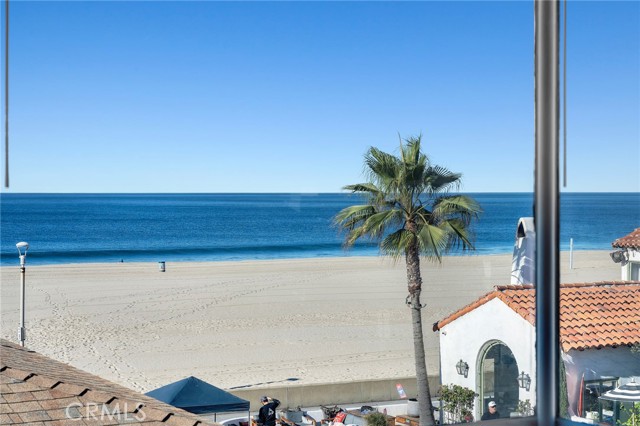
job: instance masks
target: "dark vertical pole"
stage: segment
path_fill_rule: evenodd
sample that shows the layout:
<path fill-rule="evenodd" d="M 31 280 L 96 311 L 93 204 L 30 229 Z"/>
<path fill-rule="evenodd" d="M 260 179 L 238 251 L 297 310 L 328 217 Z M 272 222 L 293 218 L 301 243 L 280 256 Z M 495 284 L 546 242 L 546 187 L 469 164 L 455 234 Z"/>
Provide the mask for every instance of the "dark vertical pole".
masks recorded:
<path fill-rule="evenodd" d="M 559 379 L 559 181 L 559 77 L 558 69 L 559 49 L 559 4 L 557 0 L 535 0 L 534 6 L 535 34 L 535 200 L 534 212 L 536 235 L 536 375 L 537 416 L 539 425 L 553 425 L 558 417 Z"/>
<path fill-rule="evenodd" d="M 562 94 L 563 106 L 562 110 L 563 120 L 562 126 L 563 132 L 563 187 L 566 188 L 567 184 L 567 114 L 567 80 L 566 76 L 567 62 L 567 0 L 563 0 L 563 38 L 563 50 L 562 48 L 563 56 L 563 76 L 562 80 L 563 96 Z"/>
<path fill-rule="evenodd" d="M 9 121 L 8 117 L 9 103 L 9 52 L 9 0 L 5 0 L 5 187 L 9 189 Z"/>

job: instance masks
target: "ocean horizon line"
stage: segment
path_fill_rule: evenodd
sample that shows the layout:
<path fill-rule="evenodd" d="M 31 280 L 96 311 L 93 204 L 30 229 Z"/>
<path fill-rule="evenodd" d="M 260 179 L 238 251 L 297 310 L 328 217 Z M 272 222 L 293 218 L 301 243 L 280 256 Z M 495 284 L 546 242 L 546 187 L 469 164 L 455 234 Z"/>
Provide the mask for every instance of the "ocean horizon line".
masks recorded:
<path fill-rule="evenodd" d="M 0 264 L 15 264 L 16 242 L 25 241 L 31 245 L 29 256 L 30 264 L 107 261 L 211 261 L 291 258 L 338 257 L 358 255 L 379 256 L 378 241 L 370 240 L 361 241 L 347 251 L 344 247 L 345 232 L 334 225 L 333 219 L 340 210 L 350 205 L 363 203 L 359 194 L 340 193 L 322 194 L 282 193 L 278 194 L 240 193 L 111 194 L 107 193 L 81 194 L 6 194 L 2 198 L 2 243 L 0 249 Z M 565 251 L 573 238 L 575 250 L 608 250 L 615 239 L 624 236 L 640 225 L 640 197 L 634 194 L 606 193 L 602 194 L 566 193 L 562 196 L 560 248 Z M 462 193 L 475 197 L 483 211 L 471 228 L 476 254 L 512 253 L 519 218 L 533 216 L 533 193 Z"/>
<path fill-rule="evenodd" d="M 358 194 L 348 191 L 330 191 L 326 192 L 320 191 L 298 192 L 11 192 L 3 189 L 0 195 L 139 195 L 236 195 L 343 195 Z M 452 191 L 447 194 L 533 194 L 535 191 Z M 591 194 L 636 194 L 640 196 L 640 192 L 636 191 L 561 191 L 560 194 L 582 194 L 586 195 Z"/>

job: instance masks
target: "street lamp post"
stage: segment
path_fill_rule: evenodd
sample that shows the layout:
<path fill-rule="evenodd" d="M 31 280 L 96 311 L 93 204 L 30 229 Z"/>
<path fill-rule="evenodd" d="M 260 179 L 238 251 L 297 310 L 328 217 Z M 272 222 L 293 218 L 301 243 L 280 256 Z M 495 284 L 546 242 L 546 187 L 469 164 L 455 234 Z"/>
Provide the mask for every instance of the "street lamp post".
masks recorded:
<path fill-rule="evenodd" d="M 27 251 L 29 247 L 29 244 L 25 242 L 20 242 L 16 244 L 19 254 L 20 263 L 21 281 L 21 286 L 20 297 L 21 301 L 20 316 L 20 325 L 19 338 L 21 346 L 25 346 L 26 333 L 25 322 L 25 273 L 26 275 L 25 263 Z"/>

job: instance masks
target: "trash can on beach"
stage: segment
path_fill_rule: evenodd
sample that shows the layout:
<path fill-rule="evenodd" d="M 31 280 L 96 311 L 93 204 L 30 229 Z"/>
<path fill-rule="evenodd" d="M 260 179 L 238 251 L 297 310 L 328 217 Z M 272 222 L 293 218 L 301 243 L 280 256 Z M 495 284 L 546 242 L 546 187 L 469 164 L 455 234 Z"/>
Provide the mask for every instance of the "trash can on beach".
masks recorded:
<path fill-rule="evenodd" d="M 407 401 L 407 416 L 415 417 L 419 417 L 419 403 L 417 399 L 416 398 L 412 398 Z"/>
<path fill-rule="evenodd" d="M 161 261 L 157 263 L 159 263 L 159 271 L 161 272 L 165 272 L 165 261 Z"/>

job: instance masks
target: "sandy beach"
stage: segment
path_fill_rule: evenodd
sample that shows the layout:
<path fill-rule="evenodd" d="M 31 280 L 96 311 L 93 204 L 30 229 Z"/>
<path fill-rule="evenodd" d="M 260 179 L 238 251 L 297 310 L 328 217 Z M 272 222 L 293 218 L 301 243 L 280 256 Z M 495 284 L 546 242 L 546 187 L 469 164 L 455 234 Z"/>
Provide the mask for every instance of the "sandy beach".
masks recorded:
<path fill-rule="evenodd" d="M 414 376 L 410 315 L 405 305 L 406 287 L 404 263 L 380 257 L 346 257 L 267 261 L 182 263 L 166 262 L 166 272 L 159 272 L 158 263 L 76 264 L 27 267 L 27 346 L 41 353 L 136 390 L 144 392 L 191 375 L 223 388 L 308 384 Z M 499 285 L 509 284 L 511 255 L 445 257 L 442 266 L 423 262 L 423 301 L 427 306 L 423 313 L 429 373 L 438 375 L 438 335 L 430 330 L 433 323 Z M 574 269 L 569 270 L 566 252 L 562 259 L 562 282 L 579 282 L 620 279 L 620 265 L 612 263 L 607 251 L 574 252 Z M 3 337 L 16 342 L 19 323 L 19 270 L 17 266 L 0 268 L 2 282 L 1 323 Z"/>

